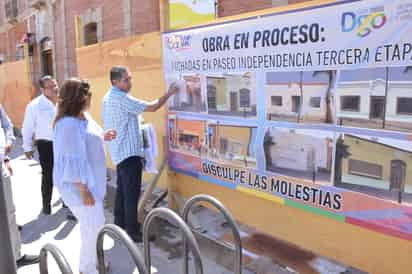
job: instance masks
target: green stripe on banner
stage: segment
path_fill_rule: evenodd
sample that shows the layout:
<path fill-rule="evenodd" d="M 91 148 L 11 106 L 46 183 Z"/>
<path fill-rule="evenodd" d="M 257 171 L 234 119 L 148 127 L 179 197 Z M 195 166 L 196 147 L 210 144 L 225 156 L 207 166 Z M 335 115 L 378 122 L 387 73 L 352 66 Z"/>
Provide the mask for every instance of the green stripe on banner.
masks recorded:
<path fill-rule="evenodd" d="M 285 205 L 300 209 L 307 211 L 325 216 L 329 218 L 334 219 L 341 222 L 345 222 L 345 216 L 339 215 L 322 209 L 311 206 L 296 202 L 291 200 L 285 199 Z"/>

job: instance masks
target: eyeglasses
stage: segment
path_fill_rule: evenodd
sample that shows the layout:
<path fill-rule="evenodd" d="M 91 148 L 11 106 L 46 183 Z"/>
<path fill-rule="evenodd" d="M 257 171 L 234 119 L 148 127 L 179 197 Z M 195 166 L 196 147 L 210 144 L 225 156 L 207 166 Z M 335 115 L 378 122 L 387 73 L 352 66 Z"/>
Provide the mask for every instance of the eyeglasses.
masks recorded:
<path fill-rule="evenodd" d="M 132 79 L 130 76 L 122 79 L 120 80 L 127 83 L 131 82 L 131 78 Z"/>

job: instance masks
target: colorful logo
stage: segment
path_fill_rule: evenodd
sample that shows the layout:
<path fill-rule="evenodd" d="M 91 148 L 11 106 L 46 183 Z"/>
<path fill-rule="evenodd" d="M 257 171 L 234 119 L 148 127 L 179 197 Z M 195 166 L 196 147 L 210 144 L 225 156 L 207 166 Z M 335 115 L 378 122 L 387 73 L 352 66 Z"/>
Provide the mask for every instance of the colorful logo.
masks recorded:
<path fill-rule="evenodd" d="M 365 12 L 360 13 L 350 12 L 346 12 L 342 14 L 341 23 L 342 28 L 342 32 L 351 32 L 355 30 L 359 37 L 365 37 L 369 35 L 372 31 L 377 30 L 381 28 L 385 25 L 387 21 L 387 17 L 384 12 L 382 8 L 375 8 Z"/>
<path fill-rule="evenodd" d="M 174 35 L 170 36 L 166 36 L 165 39 L 165 43 L 170 50 L 184 50 L 189 49 L 191 48 L 192 36 L 190 35 Z"/>

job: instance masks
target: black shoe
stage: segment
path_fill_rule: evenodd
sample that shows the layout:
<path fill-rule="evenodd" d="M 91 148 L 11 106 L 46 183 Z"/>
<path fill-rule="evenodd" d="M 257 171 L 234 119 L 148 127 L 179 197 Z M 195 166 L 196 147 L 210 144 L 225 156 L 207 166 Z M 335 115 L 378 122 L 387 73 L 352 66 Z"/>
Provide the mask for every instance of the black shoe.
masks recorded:
<path fill-rule="evenodd" d="M 33 255 L 23 255 L 21 258 L 16 261 L 16 264 L 18 268 L 22 267 L 23 266 L 35 264 L 39 263 L 40 260 L 39 256 Z"/>
<path fill-rule="evenodd" d="M 132 236 L 132 240 L 136 243 L 141 243 L 143 242 L 143 238 L 142 235 L 137 236 L 133 237 Z M 154 242 L 156 240 L 156 236 L 154 235 L 150 235 L 149 238 L 149 242 Z"/>
<path fill-rule="evenodd" d="M 70 213 L 67 213 L 66 217 L 67 219 L 68 220 L 77 222 L 77 219 L 72 212 L 68 212 Z"/>
<path fill-rule="evenodd" d="M 141 235 L 136 235 L 138 236 L 134 236 L 130 238 L 134 241 L 132 242 L 138 243 L 142 243 L 143 241 L 143 239 Z"/>
<path fill-rule="evenodd" d="M 51 207 L 49 206 L 45 207 L 43 207 L 42 212 L 43 214 L 47 215 L 51 215 Z"/>

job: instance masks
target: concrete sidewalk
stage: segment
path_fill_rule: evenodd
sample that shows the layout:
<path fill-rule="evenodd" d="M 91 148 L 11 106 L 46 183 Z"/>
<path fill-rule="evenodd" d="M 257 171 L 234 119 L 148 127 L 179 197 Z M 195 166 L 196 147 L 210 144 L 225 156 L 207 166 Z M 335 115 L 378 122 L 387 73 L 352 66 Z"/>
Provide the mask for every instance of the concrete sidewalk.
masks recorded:
<path fill-rule="evenodd" d="M 78 257 L 80 242 L 79 227 L 76 222 L 66 220 L 67 211 L 63 208 L 57 191 L 54 189 L 52 204 L 52 215 L 48 216 L 41 214 L 41 171 L 40 166 L 36 160 L 27 160 L 24 155 L 21 148 L 21 140 L 18 140 L 12 153 L 12 165 L 14 170 L 14 174 L 12 178 L 13 184 L 13 193 L 17 214 L 17 223 L 24 226 L 21 233 L 22 239 L 22 254 L 38 254 L 42 246 L 48 243 L 53 243 L 60 249 L 66 257 L 74 273 L 78 273 Z M 138 273 L 125 248 L 116 243 L 108 237 L 105 241 L 106 260 L 111 262 L 113 274 L 127 274 Z M 161 273 L 181 273 L 182 265 L 181 258 L 170 258 L 170 252 L 153 245 L 152 248 L 152 261 L 155 268 Z M 219 266 L 205 258 L 203 262 L 204 264 L 205 273 L 221 274 L 232 273 Z M 21 268 L 18 270 L 18 274 L 30 274 L 39 273 L 39 269 L 38 264 Z M 49 255 L 49 273 L 60 273 L 57 266 Z M 110 211 L 106 210 L 106 223 L 112 223 L 113 217 Z M 142 246 L 140 243 L 139 248 L 143 254 Z"/>

